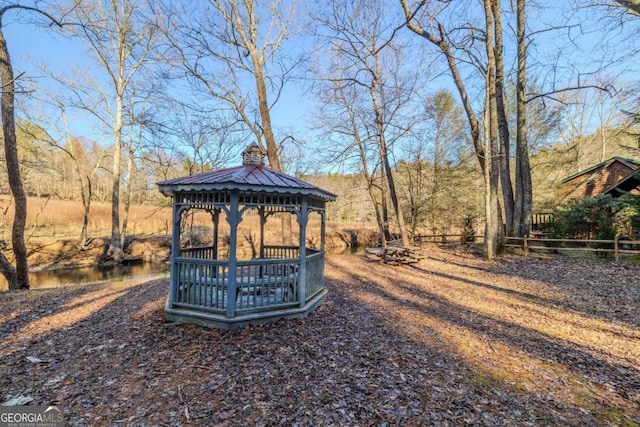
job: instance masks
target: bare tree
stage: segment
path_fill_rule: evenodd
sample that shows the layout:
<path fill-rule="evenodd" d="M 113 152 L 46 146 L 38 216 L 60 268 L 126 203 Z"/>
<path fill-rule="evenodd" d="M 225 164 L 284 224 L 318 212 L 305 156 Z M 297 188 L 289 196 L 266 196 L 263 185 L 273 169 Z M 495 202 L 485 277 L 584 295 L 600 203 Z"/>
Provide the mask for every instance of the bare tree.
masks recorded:
<path fill-rule="evenodd" d="M 81 202 L 83 207 L 83 221 L 77 247 L 82 250 L 87 248 L 89 242 L 88 231 L 89 216 L 93 192 L 93 186 L 96 179 L 96 175 L 104 160 L 106 154 L 104 150 L 100 150 L 89 156 L 81 140 L 73 137 L 67 108 L 61 99 L 43 88 L 39 88 L 39 93 L 46 95 L 46 99 L 40 97 L 36 100 L 43 105 L 50 105 L 51 109 L 41 112 L 40 117 L 30 114 L 31 121 L 24 124 L 22 130 L 34 140 L 43 142 L 52 148 L 62 153 L 71 162 L 78 188 Z M 35 121 L 39 121 L 42 125 L 33 129 Z"/>
<path fill-rule="evenodd" d="M 362 104 L 362 94 L 355 87 L 338 80 L 327 82 L 329 87 L 319 90 L 319 96 L 321 103 L 319 119 L 323 128 L 328 130 L 322 138 L 331 142 L 323 148 L 325 160 L 329 163 L 348 163 L 349 167 L 354 167 L 361 171 L 382 241 L 384 246 L 390 237 L 389 226 L 383 215 L 385 200 L 382 194 L 379 178 L 380 161 L 376 160 L 375 149 L 376 145 L 374 132 L 367 120 L 367 114 Z"/>
<path fill-rule="evenodd" d="M 15 267 L 11 264 L 2 252 L 0 252 L 0 271 L 7 280 L 10 289 L 29 289 L 27 250 L 24 240 L 24 233 L 26 222 L 27 202 L 20 171 L 17 146 L 15 118 L 15 79 L 7 45 L 3 32 L 3 21 L 6 13 L 13 10 L 34 12 L 46 18 L 52 23 L 60 25 L 59 21 L 48 13 L 38 8 L 25 6 L 17 4 L 11 4 L 0 8 L 0 78 L 2 86 L 2 93 L 0 102 L 5 156 L 9 183 L 14 201 L 14 217 L 12 229 L 12 248 L 15 259 Z"/>
<path fill-rule="evenodd" d="M 498 101 L 498 92 L 501 87 L 497 84 L 498 70 L 495 42 L 494 38 L 497 31 L 493 4 L 494 0 L 484 0 L 485 30 L 485 46 L 487 61 L 485 73 L 486 83 L 486 101 L 485 108 L 486 112 L 484 124 L 486 130 L 485 147 L 485 154 L 490 152 L 490 156 L 484 158 L 487 162 L 485 174 L 488 179 L 488 196 L 486 202 L 487 219 L 491 217 L 491 221 L 487 220 L 486 243 L 487 258 L 491 259 L 501 249 L 504 230 L 502 216 L 502 210 L 499 203 L 499 181 L 502 176 L 499 142 L 499 119 L 500 111 Z M 511 185 L 509 181 L 509 191 Z M 503 195 L 505 190 L 503 187 Z"/>
<path fill-rule="evenodd" d="M 485 139 L 481 133 L 480 122 L 477 117 L 468 94 L 467 88 L 459 69 L 459 60 L 454 54 L 447 29 L 437 19 L 438 10 L 432 13 L 426 10 L 427 2 L 422 0 L 412 9 L 406 0 L 399 0 L 405 14 L 407 27 L 417 35 L 437 47 L 444 56 L 451 75 L 457 89 L 469 123 L 471 137 L 479 164 L 485 175 L 485 181 L 487 185 L 485 245 L 485 256 L 490 260 L 497 254 L 502 227 L 501 212 L 499 205 L 499 187 L 498 183 L 500 174 L 499 163 L 492 158 L 498 156 L 498 141 L 497 137 L 498 127 L 495 86 L 496 71 L 495 66 L 495 57 L 484 71 L 487 90 L 485 108 L 486 112 L 485 129 Z M 488 21 L 493 17 L 489 0 L 485 0 L 484 6 L 486 25 L 484 37 L 487 55 L 494 55 L 493 44 L 493 23 Z M 422 18 L 427 19 L 426 25 L 422 23 Z"/>
<path fill-rule="evenodd" d="M 289 44 L 295 25 L 295 9 L 279 0 L 209 0 L 204 2 L 165 2 L 163 15 L 167 17 L 166 22 L 160 24 L 171 47 L 171 62 L 179 64 L 182 73 L 186 71 L 198 100 L 203 98 L 202 94 L 206 95 L 205 104 L 215 103 L 215 110 L 225 109 L 241 131 L 249 130 L 256 142 L 267 154 L 270 167 L 279 171 L 283 170 L 280 156 L 284 142 L 292 138 L 289 134 L 277 141 L 272 120 L 272 111 L 300 61 L 299 57 L 290 58 L 288 52 L 294 51 L 294 46 Z M 291 214 L 281 214 L 283 244 L 291 244 L 292 238 Z"/>
<path fill-rule="evenodd" d="M 403 244 L 407 245 L 410 243 L 392 165 L 393 159 L 393 147 L 395 142 L 410 131 L 412 121 L 405 116 L 410 113 L 412 99 L 414 99 L 417 74 L 402 72 L 403 54 L 400 42 L 394 39 L 397 22 L 391 22 L 386 15 L 378 13 L 382 7 L 381 3 L 364 1 L 348 2 L 332 1 L 327 5 L 326 16 L 318 15 L 316 19 L 325 33 L 320 36 L 327 44 L 332 60 L 329 71 L 325 77 L 329 82 L 340 85 L 351 86 L 362 92 L 360 99 L 367 103 L 367 122 L 377 146 L 377 155 L 386 180 L 386 184 Z"/>
<path fill-rule="evenodd" d="M 489 68 L 495 68 L 495 88 L 497 124 L 500 141 L 499 148 L 499 163 L 503 205 L 505 214 L 505 229 L 508 234 L 513 233 L 516 214 L 513 188 L 511 175 L 510 156 L 511 139 L 507 114 L 505 86 L 504 51 L 503 34 L 502 13 L 499 0 L 490 0 L 484 12 L 490 16 L 485 20 L 489 24 L 487 31 L 493 31 L 492 38 L 487 38 L 486 42 L 495 40 L 488 58 Z"/>
<path fill-rule="evenodd" d="M 533 188 L 529 155 L 529 147 L 527 129 L 527 104 L 526 100 L 527 74 L 526 70 L 527 48 L 528 42 L 526 36 L 526 19 L 525 12 L 526 0 L 517 0 L 517 31 L 517 68 L 516 101 L 517 108 L 516 117 L 516 185 L 514 209 L 514 234 L 519 237 L 529 235 L 533 202 Z"/>
<path fill-rule="evenodd" d="M 103 84 L 96 80 L 88 86 L 78 89 L 75 93 L 79 95 L 75 106 L 83 108 L 104 124 L 111 131 L 113 138 L 112 190 L 111 202 L 112 206 L 111 236 L 107 255 L 117 262 L 123 258 L 120 218 L 120 207 L 123 149 L 123 129 L 125 125 L 125 101 L 127 93 L 136 76 L 148 62 L 157 39 L 156 27 L 149 22 L 142 9 L 143 5 L 137 0 L 113 0 L 96 2 L 87 0 L 76 0 L 75 15 L 79 25 L 73 26 L 75 36 L 79 37 L 88 47 L 108 79 Z"/>
<path fill-rule="evenodd" d="M 260 147 L 266 151 L 270 166 L 277 170 L 282 170 L 279 154 L 286 137 L 276 140 L 271 114 L 300 59 L 287 58 L 286 49 L 294 27 L 294 10 L 286 8 L 279 0 L 264 3 L 256 0 L 210 0 L 204 3 L 176 2 L 166 2 L 164 15 L 168 17 L 166 22 L 162 24 L 166 38 L 172 47 L 172 60 L 177 62 L 190 79 L 197 97 L 210 104 L 212 100 L 218 110 L 225 109 L 241 128 L 249 130 Z M 208 99 L 202 97 L 206 94 Z"/>

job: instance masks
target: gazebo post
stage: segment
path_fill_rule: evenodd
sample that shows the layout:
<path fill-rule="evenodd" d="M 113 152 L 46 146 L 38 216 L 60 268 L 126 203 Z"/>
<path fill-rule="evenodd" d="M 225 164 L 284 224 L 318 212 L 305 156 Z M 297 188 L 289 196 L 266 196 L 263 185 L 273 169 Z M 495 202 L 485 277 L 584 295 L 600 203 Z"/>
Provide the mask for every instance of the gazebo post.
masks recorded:
<path fill-rule="evenodd" d="M 264 259 L 265 255 L 264 248 L 265 237 L 264 236 L 265 227 L 266 223 L 265 208 L 264 206 L 259 206 L 258 209 L 260 220 L 260 242 L 259 255 L 260 259 Z"/>
<path fill-rule="evenodd" d="M 226 316 L 230 319 L 235 317 L 237 289 L 237 252 L 236 248 L 237 244 L 237 227 L 240 221 L 239 212 L 239 194 L 237 190 L 230 193 L 230 205 L 229 210 L 227 213 L 227 221 L 230 226 L 229 251 L 228 267 L 227 304 Z"/>
<path fill-rule="evenodd" d="M 212 214 L 213 226 L 213 238 L 212 259 L 218 259 L 218 247 L 219 227 L 219 223 L 220 209 L 215 207 Z"/>
<path fill-rule="evenodd" d="M 168 302 L 169 308 L 173 308 L 175 300 L 177 283 L 177 275 L 175 258 L 179 257 L 180 245 L 180 227 L 182 210 L 181 203 L 174 201 L 173 205 L 172 220 L 173 224 L 170 257 L 170 276 L 171 280 L 169 289 Z"/>
<path fill-rule="evenodd" d="M 325 211 L 323 210 L 317 212 L 320 214 L 321 224 L 321 240 L 320 249 L 324 254 L 326 241 L 325 235 L 326 227 Z"/>
<path fill-rule="evenodd" d="M 304 307 L 306 300 L 306 263 L 307 259 L 306 254 L 306 230 L 308 219 L 308 203 L 307 198 L 305 195 L 302 199 L 300 210 L 300 214 L 298 215 L 299 231 L 300 240 L 299 241 L 299 252 L 300 262 L 299 279 L 298 283 L 299 287 L 298 294 L 300 307 Z"/>

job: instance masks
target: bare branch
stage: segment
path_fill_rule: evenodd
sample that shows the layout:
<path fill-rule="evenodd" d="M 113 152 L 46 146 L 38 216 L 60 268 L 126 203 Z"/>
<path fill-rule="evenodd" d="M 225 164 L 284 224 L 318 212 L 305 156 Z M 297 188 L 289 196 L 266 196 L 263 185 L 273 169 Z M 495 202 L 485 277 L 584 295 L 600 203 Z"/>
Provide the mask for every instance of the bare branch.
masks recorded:
<path fill-rule="evenodd" d="M 555 100 L 559 100 L 551 95 L 553 95 L 565 92 L 587 89 L 596 89 L 605 92 L 611 96 L 613 96 L 616 91 L 614 87 L 610 85 L 603 86 L 597 85 L 582 85 L 578 85 L 573 87 L 568 87 L 547 92 L 539 94 L 527 94 L 528 98 L 526 99 L 526 103 L 533 101 L 540 98 L 551 98 Z"/>

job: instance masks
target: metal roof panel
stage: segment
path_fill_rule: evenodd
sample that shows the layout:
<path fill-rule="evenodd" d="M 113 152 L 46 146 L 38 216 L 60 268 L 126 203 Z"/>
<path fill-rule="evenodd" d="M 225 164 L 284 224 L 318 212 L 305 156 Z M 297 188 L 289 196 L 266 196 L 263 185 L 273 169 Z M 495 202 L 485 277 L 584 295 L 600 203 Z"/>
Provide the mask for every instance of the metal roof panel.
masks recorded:
<path fill-rule="evenodd" d="M 175 191 L 187 191 L 191 190 L 200 191 L 227 191 L 231 190 L 252 191 L 274 191 L 280 193 L 296 193 L 314 195 L 326 200 L 335 200 L 336 196 L 309 183 L 262 165 L 250 164 L 228 168 L 219 169 L 163 181 L 157 183 L 161 191 L 165 194 Z"/>

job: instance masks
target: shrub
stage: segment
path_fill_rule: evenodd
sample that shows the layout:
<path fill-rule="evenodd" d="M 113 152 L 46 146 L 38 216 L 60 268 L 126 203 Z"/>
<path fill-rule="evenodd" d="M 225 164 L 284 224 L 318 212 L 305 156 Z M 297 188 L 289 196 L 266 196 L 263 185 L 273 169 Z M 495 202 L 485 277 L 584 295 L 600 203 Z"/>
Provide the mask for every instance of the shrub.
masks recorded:
<path fill-rule="evenodd" d="M 462 243 L 473 242 L 475 241 L 475 218 L 471 215 L 467 214 L 463 219 L 462 234 L 462 240 L 461 238 Z"/>
<path fill-rule="evenodd" d="M 554 220 L 549 228 L 549 234 L 551 238 L 612 240 L 617 236 L 623 235 L 630 236 L 636 235 L 640 230 L 640 196 L 628 194 L 618 198 L 614 198 L 610 195 L 600 195 L 593 197 L 587 197 L 571 200 L 567 205 L 557 208 L 554 213 Z M 610 244 L 600 244 L 600 247 L 611 246 Z"/>
<path fill-rule="evenodd" d="M 618 212 L 614 219 L 615 223 L 614 225 L 617 231 L 619 236 L 625 236 L 631 238 L 632 240 L 636 240 L 640 239 L 640 196 L 628 194 L 621 197 L 620 200 L 625 206 Z"/>

